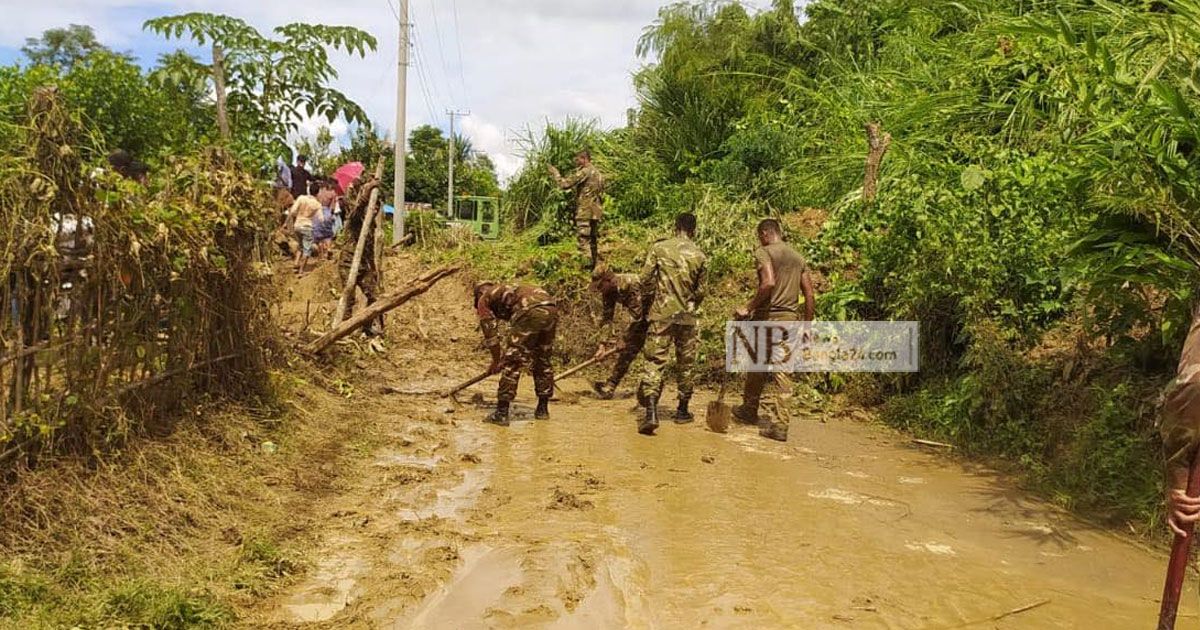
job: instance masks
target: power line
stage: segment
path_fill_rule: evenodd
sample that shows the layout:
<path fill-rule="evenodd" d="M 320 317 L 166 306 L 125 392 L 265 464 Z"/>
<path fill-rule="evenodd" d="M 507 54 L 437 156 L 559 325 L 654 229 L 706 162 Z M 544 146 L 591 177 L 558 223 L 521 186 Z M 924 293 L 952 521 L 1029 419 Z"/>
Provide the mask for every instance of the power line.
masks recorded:
<path fill-rule="evenodd" d="M 427 69 L 427 61 L 428 55 L 421 52 L 420 39 L 414 36 L 413 41 L 415 46 L 413 46 L 419 83 L 428 109 L 431 123 L 435 123 L 439 120 L 433 103 L 441 101 L 432 85 L 432 81 L 429 77 Z"/>
<path fill-rule="evenodd" d="M 455 34 L 455 40 L 457 47 L 459 76 L 464 99 L 469 106 L 470 102 L 470 94 L 465 79 L 462 43 L 462 32 L 459 23 L 459 14 L 457 4 L 457 0 L 452 0 Z"/>
<path fill-rule="evenodd" d="M 437 118 L 426 79 L 424 75 L 424 64 L 419 53 L 419 50 L 415 44 L 415 28 L 411 28 L 409 40 L 407 43 L 408 47 L 412 48 L 415 63 L 411 64 L 417 68 L 418 83 L 423 101 L 430 117 L 431 122 L 436 122 Z M 396 8 L 391 0 L 385 0 L 399 26 L 403 29 L 404 24 Z M 410 23 L 409 27 L 416 27 Z"/>
<path fill-rule="evenodd" d="M 443 77 L 446 81 L 448 88 L 450 83 L 450 74 L 444 51 L 444 42 L 441 33 L 440 24 L 435 6 L 433 0 L 429 0 L 429 4 L 430 10 L 434 24 L 435 35 L 437 43 L 438 54 L 441 62 L 443 73 Z M 449 97 L 453 98 L 452 89 Z"/>

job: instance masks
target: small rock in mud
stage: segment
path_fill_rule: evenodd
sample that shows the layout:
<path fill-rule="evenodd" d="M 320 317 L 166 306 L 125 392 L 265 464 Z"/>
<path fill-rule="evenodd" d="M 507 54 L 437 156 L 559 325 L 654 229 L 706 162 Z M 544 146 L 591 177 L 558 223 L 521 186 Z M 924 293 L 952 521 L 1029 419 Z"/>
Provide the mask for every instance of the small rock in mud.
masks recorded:
<path fill-rule="evenodd" d="M 480 464 L 482 461 L 481 457 L 473 453 L 466 453 L 461 456 L 461 461 L 466 462 L 464 463 Z"/>
<path fill-rule="evenodd" d="M 556 488 L 551 502 L 547 509 L 556 510 L 575 510 L 586 511 L 594 508 L 594 504 L 588 500 L 579 498 L 577 495 Z"/>
<path fill-rule="evenodd" d="M 453 406 L 444 408 L 442 412 L 445 414 L 452 414 L 456 413 L 456 409 Z"/>
<path fill-rule="evenodd" d="M 701 457 L 701 462 L 708 464 L 714 464 L 716 460 L 714 456 L 709 454 L 706 454 Z"/>
<path fill-rule="evenodd" d="M 485 399 L 483 394 L 479 392 L 475 392 L 470 399 L 470 403 L 477 406 L 485 405 Z"/>
<path fill-rule="evenodd" d="M 427 550 L 425 554 L 426 561 L 430 563 L 441 562 L 452 562 L 457 561 L 460 557 L 458 550 L 450 546 L 441 546 Z"/>

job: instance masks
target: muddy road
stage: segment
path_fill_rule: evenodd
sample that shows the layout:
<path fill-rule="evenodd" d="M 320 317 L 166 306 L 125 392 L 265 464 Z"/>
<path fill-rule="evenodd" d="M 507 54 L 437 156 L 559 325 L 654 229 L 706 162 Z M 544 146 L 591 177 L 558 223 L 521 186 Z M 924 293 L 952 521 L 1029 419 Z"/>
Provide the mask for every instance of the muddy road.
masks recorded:
<path fill-rule="evenodd" d="M 266 627 L 385 628 L 1140 628 L 1154 623 L 1165 558 L 1108 532 L 1093 528 L 1023 494 L 992 472 L 962 466 L 854 413 L 797 422 L 788 444 L 768 442 L 744 426 L 718 436 L 702 426 L 665 424 L 656 438 L 636 435 L 632 400 L 596 401 L 583 378 L 563 384 L 549 421 L 532 421 L 530 383 L 523 382 L 512 428 L 482 424 L 495 382 L 475 386 L 455 405 L 431 395 L 381 393 L 386 385 L 410 391 L 442 388 L 469 376 L 484 364 L 463 283 L 451 280 L 393 316 L 384 353 L 361 360 L 367 375 L 347 403 L 378 431 L 384 448 L 363 456 L 350 491 L 313 508 L 326 525 L 312 568 L 287 590 L 265 603 L 250 625 Z M 1186 597 L 1179 627 L 1195 624 L 1196 597 Z"/>

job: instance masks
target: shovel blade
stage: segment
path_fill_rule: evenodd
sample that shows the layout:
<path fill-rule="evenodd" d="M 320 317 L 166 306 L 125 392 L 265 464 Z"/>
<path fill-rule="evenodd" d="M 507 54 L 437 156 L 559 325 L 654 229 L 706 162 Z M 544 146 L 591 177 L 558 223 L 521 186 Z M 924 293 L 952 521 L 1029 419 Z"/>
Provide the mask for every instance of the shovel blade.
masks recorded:
<path fill-rule="evenodd" d="M 716 433 L 727 433 L 732 421 L 732 411 L 730 406 L 718 401 L 713 401 L 708 404 L 706 411 L 706 423 L 709 429 Z"/>

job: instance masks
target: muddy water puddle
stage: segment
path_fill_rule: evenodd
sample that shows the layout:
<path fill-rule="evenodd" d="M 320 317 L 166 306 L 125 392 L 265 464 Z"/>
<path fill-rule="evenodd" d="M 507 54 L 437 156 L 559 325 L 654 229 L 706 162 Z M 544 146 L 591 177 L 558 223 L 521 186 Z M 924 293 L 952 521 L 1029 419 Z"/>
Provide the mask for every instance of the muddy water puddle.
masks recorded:
<path fill-rule="evenodd" d="M 489 427 L 489 484 L 510 493 L 510 501 L 490 515 L 491 544 L 512 544 L 484 552 L 486 560 L 464 561 L 454 581 L 413 619 L 418 627 L 694 628 L 833 627 L 928 628 L 956 627 L 1043 628 L 1144 628 L 1154 616 L 1163 560 L 1106 533 L 1093 530 L 1015 492 L 992 474 L 972 472 L 906 446 L 881 430 L 852 422 L 798 423 L 788 445 L 763 441 L 749 429 L 720 437 L 694 425 L 665 425 L 654 439 L 636 435 L 626 402 L 592 404 L 556 407 L 553 420 L 508 430 Z M 516 570 L 548 542 L 570 543 L 583 561 L 556 574 Z M 1004 612 L 1041 602 L 1042 606 L 1005 618 Z M 552 586 L 573 581 L 581 593 Z M 474 584 L 489 581 L 484 598 Z"/>
<path fill-rule="evenodd" d="M 727 435 L 710 434 L 701 423 L 682 426 L 666 423 L 653 439 L 637 435 L 627 401 L 599 402 L 581 398 L 582 404 L 556 406 L 549 422 L 520 422 L 507 429 L 481 424 L 482 411 L 464 406 L 453 414 L 453 425 L 425 426 L 424 444 L 403 437 L 400 448 L 380 454 L 369 471 L 426 470 L 413 483 L 368 494 L 357 500 L 380 505 L 356 544 L 334 543 L 332 552 L 280 607 L 291 624 L 325 622 L 333 627 L 458 628 L 1131 628 L 1148 626 L 1156 613 L 1163 559 L 1029 499 L 987 471 L 972 471 L 917 449 L 882 429 L 851 421 L 797 422 L 788 445 L 766 441 L 740 426 Z M 1193 618 L 1195 601 L 1185 601 L 1184 620 Z"/>

